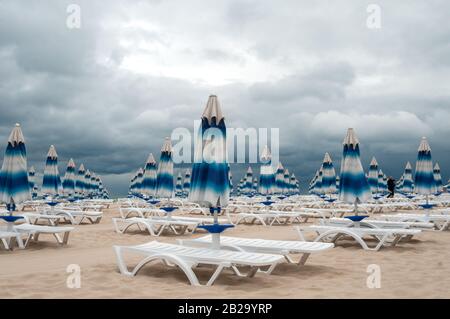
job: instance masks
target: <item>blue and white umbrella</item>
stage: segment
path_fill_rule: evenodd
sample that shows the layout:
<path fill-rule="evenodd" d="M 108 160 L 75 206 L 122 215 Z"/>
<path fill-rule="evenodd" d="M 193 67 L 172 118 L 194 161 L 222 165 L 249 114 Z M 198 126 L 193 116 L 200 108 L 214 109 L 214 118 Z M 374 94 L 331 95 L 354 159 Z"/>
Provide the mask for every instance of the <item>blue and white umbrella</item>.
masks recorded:
<path fill-rule="evenodd" d="M 339 199 L 344 202 L 355 204 L 355 212 L 357 212 L 357 204 L 360 202 L 364 202 L 371 199 L 371 192 L 361 163 L 360 156 L 359 142 L 353 129 L 349 128 L 343 143 L 343 156 L 341 161 Z"/>
<path fill-rule="evenodd" d="M 36 172 L 34 166 L 31 166 L 31 167 L 28 172 L 28 176 L 29 186 L 31 192 L 32 198 L 35 198 L 37 195 L 36 175 L 35 177 Z"/>
<path fill-rule="evenodd" d="M 197 134 L 197 140 L 194 158 L 195 160 L 193 165 L 189 198 L 190 201 L 199 203 L 206 206 L 212 207 L 216 206 L 220 197 L 220 206 L 227 206 L 230 193 L 229 172 L 227 160 L 226 139 L 226 127 L 224 118 L 217 96 L 213 95 L 209 98 L 201 119 L 202 123 Z"/>
<path fill-rule="evenodd" d="M 170 139 L 167 136 L 161 150 L 161 154 L 157 172 L 157 188 L 156 195 L 161 198 L 172 198 L 174 190 L 173 171 L 172 147 Z"/>
<path fill-rule="evenodd" d="M 187 169 L 185 173 L 185 174 L 183 182 L 183 193 L 187 196 L 188 196 L 190 188 L 191 180 L 191 174 L 190 169 Z"/>
<path fill-rule="evenodd" d="M 84 192 L 86 196 L 90 196 L 92 192 L 91 177 L 91 173 L 89 169 L 87 169 L 85 173 L 84 180 Z"/>
<path fill-rule="evenodd" d="M 412 193 L 414 185 L 413 186 L 412 169 L 410 162 L 407 162 L 404 172 L 403 177 L 402 187 L 401 188 L 402 192 L 407 193 Z"/>
<path fill-rule="evenodd" d="M 286 168 L 284 171 L 284 187 L 283 192 L 285 195 L 289 195 L 290 193 L 290 173 L 288 169 Z"/>
<path fill-rule="evenodd" d="M 290 178 L 291 194 L 295 195 L 299 193 L 298 187 L 299 185 L 299 183 L 294 173 L 292 173 Z"/>
<path fill-rule="evenodd" d="M 378 191 L 378 164 L 375 158 L 376 157 L 373 157 L 370 163 L 369 171 L 368 176 L 368 181 L 372 194 L 376 194 Z"/>
<path fill-rule="evenodd" d="M 435 163 L 433 170 L 434 179 L 436 187 L 437 192 L 440 193 L 443 191 L 443 186 L 441 174 L 440 167 L 438 163 Z"/>
<path fill-rule="evenodd" d="M 382 170 L 383 169 L 379 169 L 378 174 L 378 192 L 381 194 L 386 194 L 387 192 L 387 185 L 385 182 L 385 175 Z"/>
<path fill-rule="evenodd" d="M 82 163 L 79 167 L 76 178 L 75 185 L 75 193 L 78 197 L 82 197 L 84 193 L 85 185 L 85 177 L 84 179 L 85 172 L 85 168 L 83 164 Z"/>
<path fill-rule="evenodd" d="M 58 168 L 58 164 L 57 155 L 55 147 L 51 145 L 48 152 L 44 172 L 42 187 L 41 191 L 43 195 L 57 196 L 62 194 L 62 186 Z"/>
<path fill-rule="evenodd" d="M 252 189 L 253 193 L 257 193 L 258 191 L 258 180 L 255 176 L 253 179 L 253 184 Z"/>
<path fill-rule="evenodd" d="M 141 192 L 145 195 L 152 197 L 156 194 L 157 172 L 156 162 L 152 153 L 150 153 L 146 162 L 144 176 L 143 174 L 143 179 L 141 185 Z"/>
<path fill-rule="evenodd" d="M 311 194 L 315 194 L 315 189 L 316 183 L 319 173 L 319 171 L 317 170 L 314 176 L 311 180 L 309 184 L 309 193 Z"/>
<path fill-rule="evenodd" d="M 339 192 L 340 186 L 340 177 L 338 174 L 336 177 L 336 186 L 337 192 Z"/>
<path fill-rule="evenodd" d="M 325 153 L 322 165 L 322 171 L 321 190 L 323 194 L 334 194 L 336 191 L 336 175 L 335 171 L 330 155 L 327 153 Z"/>
<path fill-rule="evenodd" d="M 269 149 L 267 145 L 263 149 L 260 159 L 261 162 L 260 171 L 259 192 L 263 195 L 269 196 L 274 193 L 275 183 L 275 178 L 272 166 L 271 159 L 271 154 Z"/>
<path fill-rule="evenodd" d="M 230 196 L 233 191 L 233 181 L 231 169 L 230 165 L 228 163 L 228 176 L 229 180 Z"/>
<path fill-rule="evenodd" d="M 28 179 L 27 164 L 25 141 L 19 124 L 16 124 L 9 137 L 2 166 L 0 173 L 0 201 L 6 204 L 10 212 L 15 211 L 15 205 L 31 199 L 30 187 Z"/>
<path fill-rule="evenodd" d="M 418 150 L 418 156 L 416 164 L 415 181 L 415 187 L 414 189 L 417 194 L 425 195 L 427 199 L 427 205 L 428 203 L 428 195 L 436 193 L 436 186 L 434 178 L 431 151 L 431 149 L 425 137 L 423 137 Z"/>
<path fill-rule="evenodd" d="M 144 174 L 144 170 L 141 168 L 139 168 L 137 173 L 136 184 L 136 193 L 140 195 L 142 194 L 142 185 Z"/>
<path fill-rule="evenodd" d="M 318 195 L 322 195 L 323 193 L 322 186 L 323 170 L 322 165 L 318 171 L 318 174 L 314 184 L 314 193 Z"/>
<path fill-rule="evenodd" d="M 92 196 L 96 197 L 98 194 L 98 188 L 97 177 L 96 173 L 92 172 L 91 175 L 91 192 Z"/>
<path fill-rule="evenodd" d="M 250 194 L 253 193 L 253 172 L 251 167 L 249 165 L 244 181 L 245 179 L 244 191 L 246 194 Z"/>
<path fill-rule="evenodd" d="M 279 162 L 275 175 L 275 193 L 280 195 L 283 194 L 285 186 L 284 183 L 284 168 L 281 162 Z"/>
<path fill-rule="evenodd" d="M 68 196 L 72 196 L 74 194 L 75 190 L 75 171 L 76 167 L 74 162 L 72 158 L 71 158 L 68 163 L 62 186 L 63 186 L 63 191 L 64 195 Z"/>
<path fill-rule="evenodd" d="M 182 196 L 183 192 L 183 185 L 181 172 L 179 172 L 177 176 L 176 182 L 175 186 L 176 196 Z"/>

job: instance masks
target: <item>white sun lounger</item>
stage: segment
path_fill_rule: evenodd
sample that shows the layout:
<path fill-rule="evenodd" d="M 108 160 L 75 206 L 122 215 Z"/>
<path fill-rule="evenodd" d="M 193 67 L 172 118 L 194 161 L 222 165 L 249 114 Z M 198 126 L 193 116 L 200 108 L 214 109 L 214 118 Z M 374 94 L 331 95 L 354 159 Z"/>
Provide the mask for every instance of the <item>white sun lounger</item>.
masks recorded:
<path fill-rule="evenodd" d="M 137 217 L 146 218 L 149 216 L 163 216 L 166 214 L 163 210 L 156 208 L 131 207 L 119 207 L 119 212 L 121 217 L 124 218 Z"/>
<path fill-rule="evenodd" d="M 61 216 L 67 221 L 74 225 L 79 225 L 85 220 L 89 221 L 92 224 L 98 224 L 101 220 L 104 214 L 100 211 L 88 211 L 76 210 L 58 209 L 52 210 L 54 211 L 49 211 L 51 215 L 56 215 Z"/>
<path fill-rule="evenodd" d="M 435 227 L 433 223 L 425 222 L 410 222 L 394 221 L 390 221 L 374 219 L 365 219 L 359 222 L 361 227 L 375 228 L 388 229 L 412 229 L 431 230 Z M 321 220 L 320 223 L 327 226 L 348 227 L 355 227 L 355 222 L 345 218 L 331 218 L 326 220 Z"/>
<path fill-rule="evenodd" d="M 296 228 L 299 234 L 301 240 L 305 240 L 304 232 L 309 231 L 316 232 L 317 236 L 314 241 L 327 241 L 335 244 L 341 237 L 352 237 L 363 249 L 377 251 L 384 246 L 394 246 L 398 244 L 401 239 L 409 239 L 413 236 L 420 233 L 422 230 L 410 229 L 385 229 L 369 228 L 347 227 L 342 227 L 319 225 L 312 225 L 308 226 L 297 226 Z M 369 247 L 367 242 L 363 239 L 369 237 L 376 239 L 377 243 L 374 247 Z"/>
<path fill-rule="evenodd" d="M 254 224 L 258 223 L 264 226 L 271 226 L 275 224 L 283 225 L 289 224 L 295 222 L 302 223 L 302 213 L 293 212 L 277 211 L 259 211 L 261 212 L 247 213 L 238 213 L 234 224 L 238 225 L 242 223 L 249 224 Z"/>
<path fill-rule="evenodd" d="M 25 248 L 29 243 L 32 239 L 36 243 L 38 240 L 40 235 L 44 234 L 53 235 L 59 245 L 67 245 L 70 233 L 75 228 L 71 227 L 45 226 L 39 225 L 34 225 L 26 223 L 14 226 L 14 230 L 20 234 L 24 234 L 28 236 L 24 244 Z M 60 235 L 64 236 L 61 239 Z"/>
<path fill-rule="evenodd" d="M 0 230 L 0 242 L 2 242 L 6 250 L 12 250 L 14 246 L 14 239 L 18 247 L 22 249 L 24 248 L 24 245 L 21 237 L 19 233 L 15 232 L 7 231 Z"/>
<path fill-rule="evenodd" d="M 389 221 L 413 222 L 429 222 L 434 224 L 435 229 L 441 231 L 448 230 L 450 227 L 450 215 L 436 214 L 437 215 L 432 214 L 428 215 L 424 214 L 396 214 L 394 215 L 381 215 L 382 218 Z"/>
<path fill-rule="evenodd" d="M 118 265 L 121 274 L 129 276 L 135 276 L 142 267 L 148 263 L 155 261 L 161 261 L 168 266 L 178 266 L 186 275 L 191 285 L 197 286 L 201 286 L 199 281 L 193 270 L 193 268 L 199 265 L 206 265 L 215 266 L 216 268 L 209 280 L 207 281 L 206 286 L 211 286 L 220 274 L 226 268 L 230 268 L 239 276 L 244 277 L 252 277 L 257 273 L 260 268 L 268 267 L 266 273 L 270 274 L 277 265 L 284 261 L 284 257 L 280 255 L 276 255 L 244 252 L 237 252 L 231 251 L 189 247 L 153 241 L 145 244 L 133 246 L 114 246 Z M 123 256 L 125 252 L 133 253 L 143 255 L 144 259 L 139 262 L 131 271 L 129 271 Z M 246 275 L 237 268 L 241 266 L 250 266 L 251 268 Z"/>
<path fill-rule="evenodd" d="M 24 213 L 20 216 L 23 216 L 26 222 L 30 224 L 37 224 L 41 221 L 43 221 L 52 226 L 56 226 L 63 217 L 59 215 L 51 215 L 35 213 Z"/>
<path fill-rule="evenodd" d="M 160 236 L 164 231 L 168 230 L 177 235 L 182 235 L 186 233 L 193 233 L 196 229 L 200 223 L 197 221 L 192 221 L 180 220 L 173 218 L 150 218 L 132 217 L 127 219 L 119 218 L 114 218 L 112 219 L 116 232 L 120 233 L 124 233 L 133 226 L 137 226 L 140 231 L 147 230 L 151 236 Z"/>
<path fill-rule="evenodd" d="M 220 238 L 221 248 L 234 250 L 252 252 L 274 254 L 283 255 L 287 262 L 299 265 L 304 265 L 310 255 L 310 254 L 324 251 L 334 247 L 333 243 L 310 242 L 302 241 L 295 241 L 273 240 L 258 239 L 222 236 Z M 212 238 L 211 234 L 206 236 L 190 240 L 178 240 L 179 243 L 183 245 L 206 247 L 210 246 L 212 242 Z M 301 258 L 296 262 L 288 255 L 293 254 L 302 254 Z"/>

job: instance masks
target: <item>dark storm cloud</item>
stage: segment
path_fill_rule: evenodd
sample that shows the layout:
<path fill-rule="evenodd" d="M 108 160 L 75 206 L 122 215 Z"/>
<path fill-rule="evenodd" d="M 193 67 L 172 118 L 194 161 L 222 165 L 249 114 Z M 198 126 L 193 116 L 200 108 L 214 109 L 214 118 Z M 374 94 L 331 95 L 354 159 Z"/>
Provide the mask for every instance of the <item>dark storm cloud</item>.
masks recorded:
<path fill-rule="evenodd" d="M 297 1 L 249 1 L 223 1 L 207 5 L 202 1 L 107 1 L 77 1 L 82 10 L 82 28 L 73 30 L 66 28 L 67 5 L 75 1 L 4 1 L 0 3 L 0 132 L 4 142 L 15 122 L 20 122 L 26 137 L 29 163 L 41 171 L 49 145 L 54 144 L 60 156 L 61 172 L 70 157 L 102 175 L 114 194 L 124 194 L 131 176 L 152 151 L 157 158 L 164 138 L 177 126 L 192 129 L 194 120 L 199 118 L 209 94 L 218 93 L 229 127 L 280 127 L 281 159 L 284 165 L 304 180 L 312 177 L 327 150 L 339 166 L 341 144 L 347 127 L 354 126 L 361 141 L 362 157 L 366 168 L 373 154 L 387 173 L 398 177 L 407 160 L 414 162 L 421 135 L 429 136 L 434 158 L 440 162 L 445 179 L 450 171 L 448 137 L 450 133 L 450 97 L 448 93 L 450 50 L 448 43 L 450 28 L 447 22 L 450 3 L 443 1 L 378 2 L 382 9 L 382 29 L 370 31 L 366 26 L 366 4 L 361 2 Z M 235 183 L 242 177 L 247 165 L 233 165 Z"/>

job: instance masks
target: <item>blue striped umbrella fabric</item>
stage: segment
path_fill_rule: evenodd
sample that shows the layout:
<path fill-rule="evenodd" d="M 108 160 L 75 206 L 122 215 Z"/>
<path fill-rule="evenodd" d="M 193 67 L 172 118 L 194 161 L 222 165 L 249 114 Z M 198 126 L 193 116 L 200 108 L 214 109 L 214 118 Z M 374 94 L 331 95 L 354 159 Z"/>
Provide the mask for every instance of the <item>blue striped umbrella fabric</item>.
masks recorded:
<path fill-rule="evenodd" d="M 15 205 L 31 199 L 28 177 L 25 141 L 19 124 L 16 124 L 9 137 L 2 166 L 0 173 L 0 201 L 8 205 L 8 209 L 11 211 L 15 210 Z"/>
<path fill-rule="evenodd" d="M 253 193 L 253 172 L 251 167 L 249 165 L 247 172 L 246 171 L 244 190 L 245 193 L 249 194 Z"/>
<path fill-rule="evenodd" d="M 182 196 L 183 192 L 183 185 L 181 172 L 179 172 L 177 176 L 175 188 L 176 192 L 176 196 Z"/>
<path fill-rule="evenodd" d="M 34 166 L 31 166 L 31 167 L 28 172 L 29 189 L 30 189 L 31 194 L 32 198 L 35 198 L 37 195 L 36 175 L 35 177 L 36 172 Z"/>
<path fill-rule="evenodd" d="M 136 193 L 138 194 L 142 194 L 142 184 L 144 176 L 144 170 L 141 168 L 139 168 L 137 173 L 136 184 Z"/>
<path fill-rule="evenodd" d="M 359 142 L 353 129 L 349 128 L 343 143 L 343 155 L 341 163 L 340 176 L 340 185 L 339 200 L 349 203 L 354 203 L 356 207 L 358 202 L 364 202 L 371 199 L 371 192 L 361 163 L 360 156 Z"/>
<path fill-rule="evenodd" d="M 299 184 L 296 178 L 294 173 L 292 173 L 290 179 L 291 194 L 294 195 L 298 194 L 298 184 Z"/>
<path fill-rule="evenodd" d="M 290 192 L 290 173 L 288 169 L 286 168 L 284 171 L 283 178 L 284 176 L 284 183 L 283 194 L 288 195 Z"/>
<path fill-rule="evenodd" d="M 43 195 L 57 196 L 62 194 L 62 186 L 58 168 L 58 164 L 57 155 L 55 147 L 51 145 L 48 152 L 44 172 L 42 187 L 41 191 Z"/>
<path fill-rule="evenodd" d="M 63 186 L 63 191 L 64 195 L 68 196 L 72 196 L 74 194 L 75 190 L 75 173 L 76 167 L 74 162 L 72 158 L 68 161 L 67 167 L 62 186 Z"/>
<path fill-rule="evenodd" d="M 82 197 L 84 193 L 85 185 L 85 181 L 84 177 L 85 173 L 85 168 L 83 164 L 82 163 L 79 167 L 76 178 L 75 185 L 75 193 L 78 197 Z"/>
<path fill-rule="evenodd" d="M 270 195 L 274 193 L 275 183 L 275 177 L 272 166 L 271 159 L 271 154 L 269 149 L 267 145 L 263 149 L 260 159 L 261 164 L 260 169 L 259 192 L 263 195 Z"/>
<path fill-rule="evenodd" d="M 311 180 L 309 184 L 309 193 L 311 194 L 315 194 L 315 189 L 316 183 L 319 173 L 319 171 L 317 170 L 314 176 Z"/>
<path fill-rule="evenodd" d="M 283 194 L 285 185 L 284 184 L 284 168 L 281 162 L 279 162 L 275 175 L 275 193 L 280 195 Z"/>
<path fill-rule="evenodd" d="M 415 181 L 415 192 L 422 195 L 428 195 L 432 194 L 436 192 L 436 185 L 434 179 L 432 159 L 431 153 L 431 149 L 425 137 L 423 137 L 418 150 L 418 155 L 416 164 Z"/>
<path fill-rule="evenodd" d="M 227 206 L 228 204 L 230 193 L 229 172 L 227 160 L 226 139 L 226 128 L 225 121 L 217 96 L 211 95 L 209 98 L 201 119 L 201 126 L 198 131 L 197 136 L 197 145 L 194 155 L 194 162 L 192 170 L 191 187 L 189 196 L 189 200 L 206 206 L 215 207 L 220 197 L 220 206 Z"/>
<path fill-rule="evenodd" d="M 253 193 L 257 193 L 258 191 L 258 180 L 255 176 L 253 179 L 252 191 Z"/>
<path fill-rule="evenodd" d="M 323 194 L 322 185 L 323 172 L 323 168 L 321 166 L 319 170 L 318 169 L 318 174 L 316 180 L 315 179 L 314 189 L 314 193 L 319 195 Z"/>
<path fill-rule="evenodd" d="M 403 176 L 403 181 L 401 189 L 403 193 L 412 193 L 414 184 L 413 186 L 412 168 L 410 162 L 406 162 L 408 163 L 406 164 Z"/>
<path fill-rule="evenodd" d="M 91 195 L 95 197 L 96 197 L 98 192 L 97 176 L 93 171 L 91 174 Z"/>
<path fill-rule="evenodd" d="M 155 196 L 156 192 L 157 174 L 157 169 L 156 162 L 152 153 L 150 153 L 146 162 L 144 175 L 143 178 L 141 186 L 141 190 L 143 194 L 151 197 Z"/>
<path fill-rule="evenodd" d="M 84 192 L 86 196 L 90 196 L 92 192 L 91 177 L 91 173 L 89 169 L 87 169 L 84 176 Z"/>
<path fill-rule="evenodd" d="M 157 172 L 157 188 L 156 195 L 161 198 L 172 198 L 174 190 L 173 171 L 172 147 L 170 138 L 166 137 L 165 141 L 161 150 L 161 154 Z"/>
<path fill-rule="evenodd" d="M 191 174 L 190 169 L 187 169 L 185 173 L 185 174 L 183 182 L 183 193 L 187 196 L 188 196 L 190 188 L 191 178 Z"/>
<path fill-rule="evenodd" d="M 322 165 L 322 171 L 321 190 L 323 194 L 334 194 L 336 191 L 336 175 L 332 160 L 329 154 L 330 153 L 325 153 Z"/>
<path fill-rule="evenodd" d="M 387 185 L 385 185 L 384 174 L 382 170 L 383 169 L 379 169 L 378 174 L 378 191 L 380 194 L 384 194 L 387 193 Z"/>
<path fill-rule="evenodd" d="M 442 180 L 440 167 L 438 163 L 435 163 L 435 165 L 433 169 L 434 180 L 435 182 L 437 192 L 439 193 L 443 191 L 443 185 Z"/>
<path fill-rule="evenodd" d="M 368 181 L 372 194 L 376 194 L 378 191 L 378 164 L 375 158 L 376 157 L 373 157 L 370 163 L 368 177 Z"/>
<path fill-rule="evenodd" d="M 228 177 L 229 181 L 230 195 L 233 191 L 233 181 L 232 181 L 233 179 L 230 165 L 228 163 Z"/>

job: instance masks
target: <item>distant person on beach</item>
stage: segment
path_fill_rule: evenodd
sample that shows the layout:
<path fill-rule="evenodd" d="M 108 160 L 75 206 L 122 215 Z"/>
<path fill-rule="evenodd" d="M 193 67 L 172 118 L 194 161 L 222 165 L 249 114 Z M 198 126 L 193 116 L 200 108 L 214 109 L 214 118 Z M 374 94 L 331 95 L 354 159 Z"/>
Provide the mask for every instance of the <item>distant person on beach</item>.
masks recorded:
<path fill-rule="evenodd" d="M 387 198 L 392 198 L 394 197 L 395 189 L 395 182 L 394 178 L 390 177 L 389 176 L 387 183 L 388 190 L 389 192 L 389 196 L 388 194 Z"/>

